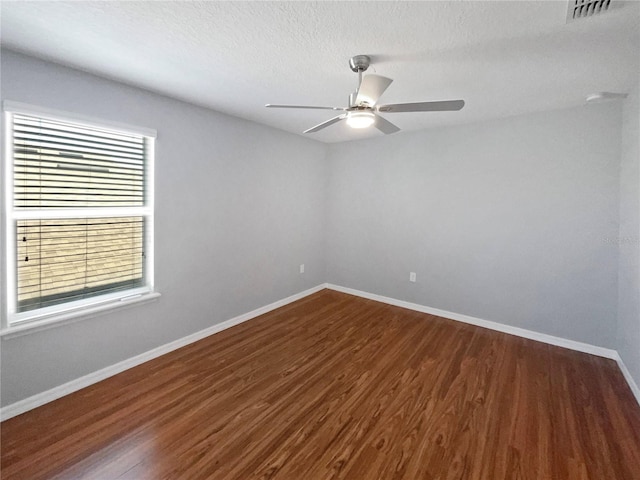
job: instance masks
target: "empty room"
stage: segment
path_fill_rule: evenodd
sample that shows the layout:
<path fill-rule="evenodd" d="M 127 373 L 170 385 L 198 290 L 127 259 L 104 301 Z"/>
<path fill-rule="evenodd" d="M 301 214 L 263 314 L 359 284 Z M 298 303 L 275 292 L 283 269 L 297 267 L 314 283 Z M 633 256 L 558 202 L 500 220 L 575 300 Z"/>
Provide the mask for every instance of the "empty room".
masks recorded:
<path fill-rule="evenodd" d="M 0 333 L 0 475 L 1 479 L 428 480 L 640 480 L 640 2 L 612 0 L 362 2 L 10 1 L 0 1 L 0 90 L 2 106 Z"/>

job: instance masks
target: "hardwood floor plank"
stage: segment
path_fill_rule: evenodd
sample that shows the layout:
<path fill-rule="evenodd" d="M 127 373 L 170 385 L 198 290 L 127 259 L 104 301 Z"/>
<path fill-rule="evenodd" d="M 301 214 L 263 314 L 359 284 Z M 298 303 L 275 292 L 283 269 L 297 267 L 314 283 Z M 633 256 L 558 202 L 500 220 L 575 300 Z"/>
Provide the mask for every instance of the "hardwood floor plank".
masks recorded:
<path fill-rule="evenodd" d="M 608 360 L 332 291 L 326 290 L 170 353 L 1 424 L 1 475 L 3 479 L 142 479 L 409 480 L 487 480 L 640 479 L 640 410 L 614 361 Z"/>

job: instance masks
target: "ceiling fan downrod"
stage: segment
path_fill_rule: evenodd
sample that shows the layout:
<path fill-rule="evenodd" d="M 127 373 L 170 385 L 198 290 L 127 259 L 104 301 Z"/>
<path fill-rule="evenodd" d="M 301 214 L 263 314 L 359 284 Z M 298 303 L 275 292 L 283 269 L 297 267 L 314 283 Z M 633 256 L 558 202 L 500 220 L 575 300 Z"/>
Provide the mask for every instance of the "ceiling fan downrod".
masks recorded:
<path fill-rule="evenodd" d="M 367 70 L 370 65 L 371 60 L 369 56 L 365 55 L 357 55 L 350 58 L 349 65 L 352 71 L 358 73 L 358 84 L 355 92 L 351 93 L 349 97 L 349 107 L 355 107 L 355 100 L 359 92 L 362 81 L 362 74 Z"/>

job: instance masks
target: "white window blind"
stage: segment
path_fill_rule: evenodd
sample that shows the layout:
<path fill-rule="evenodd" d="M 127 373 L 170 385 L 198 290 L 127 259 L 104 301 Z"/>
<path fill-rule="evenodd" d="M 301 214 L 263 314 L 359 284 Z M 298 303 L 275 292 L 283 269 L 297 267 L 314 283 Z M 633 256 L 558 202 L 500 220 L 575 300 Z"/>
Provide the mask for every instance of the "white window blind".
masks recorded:
<path fill-rule="evenodd" d="M 117 292 L 136 291 L 151 284 L 147 252 L 151 242 L 152 215 L 149 165 L 153 139 L 146 136 L 29 114 L 13 113 L 11 117 L 13 188 L 12 208 L 9 214 L 14 245 L 13 271 L 15 288 L 12 313 L 18 317 L 54 306 L 74 305 Z"/>
<path fill-rule="evenodd" d="M 146 158 L 144 137 L 118 134 L 61 122 L 14 114 L 14 209 L 30 208 L 43 209 L 85 207 L 140 206 L 144 204 L 144 178 Z"/>

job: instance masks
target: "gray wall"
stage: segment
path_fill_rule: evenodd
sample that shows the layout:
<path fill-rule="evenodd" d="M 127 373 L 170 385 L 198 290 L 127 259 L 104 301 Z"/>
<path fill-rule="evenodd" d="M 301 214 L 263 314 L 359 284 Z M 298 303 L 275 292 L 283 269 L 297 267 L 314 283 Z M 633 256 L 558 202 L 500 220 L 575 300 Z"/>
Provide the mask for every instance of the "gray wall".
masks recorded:
<path fill-rule="evenodd" d="M 623 116 L 620 102 L 599 105 L 329 146 L 76 71 L 10 52 L 1 52 L 1 98 L 158 129 L 156 168 L 156 284 L 162 296 L 157 302 L 1 341 L 2 406 L 12 403 L 261 306 L 327 281 L 340 285 L 619 350 L 636 379 L 640 381 L 640 318 L 638 312 L 639 270 L 637 245 L 621 242 L 618 238 L 640 236 L 638 92 L 625 102 Z M 409 271 L 418 272 L 417 284 L 408 282 Z M 298 275 L 298 264 L 306 263 L 306 274 Z M 616 333 L 617 307 L 621 322 Z"/>
<path fill-rule="evenodd" d="M 634 378 L 636 384 L 640 386 L 640 221 L 640 84 L 626 100 L 623 111 L 621 171 L 620 172 L 620 234 L 619 241 L 620 247 L 619 270 L 619 301 L 618 350 L 625 364 Z"/>
<path fill-rule="evenodd" d="M 503 119 L 466 126 L 402 134 L 370 141 L 335 144 L 329 148 L 327 271 L 328 282 L 441 309 L 610 348 L 616 347 L 616 318 L 618 295 L 618 227 L 621 106 L 619 102 Z M 409 283 L 409 271 L 417 272 L 417 283 Z"/>
<path fill-rule="evenodd" d="M 324 210 L 325 147 L 320 143 L 59 66 L 3 50 L 1 61 L 1 98 L 157 129 L 156 158 L 156 286 L 162 297 L 156 302 L 15 338 L 1 340 L 2 390 L 1 405 L 6 405 L 241 314 L 324 282 Z M 306 274 L 299 276 L 298 265 L 305 262 Z"/>

